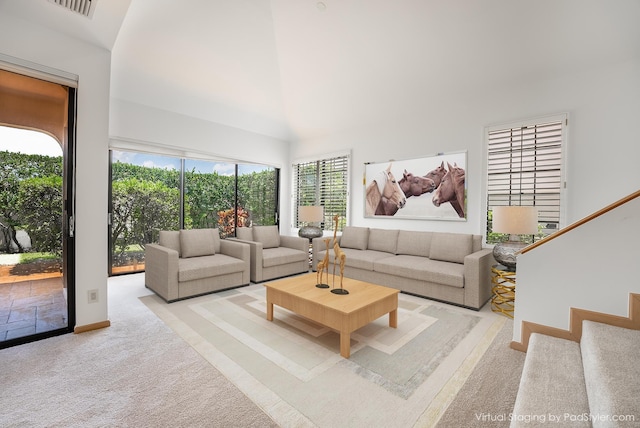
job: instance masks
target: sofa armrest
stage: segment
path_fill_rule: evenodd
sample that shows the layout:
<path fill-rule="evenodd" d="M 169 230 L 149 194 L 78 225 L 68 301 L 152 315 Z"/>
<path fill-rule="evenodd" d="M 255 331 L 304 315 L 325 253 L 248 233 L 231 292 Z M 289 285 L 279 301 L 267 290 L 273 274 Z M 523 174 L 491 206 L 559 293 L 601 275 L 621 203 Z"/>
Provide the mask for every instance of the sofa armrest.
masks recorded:
<path fill-rule="evenodd" d="M 250 281 L 257 283 L 262 281 L 263 275 L 263 244 L 257 241 L 243 240 L 236 238 L 227 238 L 226 241 L 237 242 L 235 241 L 249 245 L 250 257 Z"/>
<path fill-rule="evenodd" d="M 171 301 L 179 298 L 178 281 L 178 252 L 172 249 L 155 244 L 147 244 L 145 247 L 145 285 L 167 301 Z"/>
<path fill-rule="evenodd" d="M 220 241 L 220 247 L 221 253 L 244 261 L 245 267 L 243 274 L 243 283 L 249 284 L 250 280 L 250 276 L 251 268 L 250 264 L 251 260 L 251 247 L 246 241 L 225 239 Z"/>
<path fill-rule="evenodd" d="M 303 252 L 308 252 L 309 248 L 309 239 L 297 236 L 292 236 L 280 235 L 280 246 L 294 249 L 299 250 Z"/>
<path fill-rule="evenodd" d="M 478 310 L 488 301 L 491 296 L 491 268 L 496 262 L 493 256 L 492 249 L 483 249 L 464 257 L 464 274 L 465 288 L 464 305 Z"/>
<path fill-rule="evenodd" d="M 220 241 L 220 253 L 249 262 L 250 258 L 250 248 L 248 244 L 244 241 L 238 240 L 224 239 Z"/>

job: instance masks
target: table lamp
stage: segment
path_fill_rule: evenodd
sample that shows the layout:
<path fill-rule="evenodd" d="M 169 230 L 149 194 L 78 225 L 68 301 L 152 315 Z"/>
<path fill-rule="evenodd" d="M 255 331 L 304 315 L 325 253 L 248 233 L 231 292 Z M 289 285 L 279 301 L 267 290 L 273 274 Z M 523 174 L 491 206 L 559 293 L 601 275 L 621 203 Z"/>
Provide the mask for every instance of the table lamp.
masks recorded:
<path fill-rule="evenodd" d="M 322 221 L 324 217 L 323 206 L 298 206 L 298 220 L 306 224 L 298 230 L 299 236 L 311 240 L 314 238 L 323 236 L 323 232 L 321 228 L 313 225 L 309 225 L 309 223 L 318 223 Z"/>
<path fill-rule="evenodd" d="M 527 244 L 520 241 L 519 235 L 530 235 L 538 233 L 538 212 L 537 207 L 531 206 L 497 206 L 493 208 L 492 232 L 509 234 L 509 241 L 494 244 L 493 255 L 496 261 L 512 271 L 516 271 L 516 256 L 518 252 L 524 248 Z"/>

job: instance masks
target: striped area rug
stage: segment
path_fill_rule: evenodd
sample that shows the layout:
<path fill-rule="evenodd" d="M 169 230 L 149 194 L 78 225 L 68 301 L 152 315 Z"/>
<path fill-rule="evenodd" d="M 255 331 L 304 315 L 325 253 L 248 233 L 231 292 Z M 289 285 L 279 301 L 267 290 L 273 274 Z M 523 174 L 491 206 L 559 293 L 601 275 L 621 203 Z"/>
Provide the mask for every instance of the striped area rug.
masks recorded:
<path fill-rule="evenodd" d="M 339 333 L 275 306 L 273 323 L 266 320 L 265 288 L 261 285 L 250 286 L 168 304 L 154 295 L 142 297 L 142 301 L 161 319 L 219 370 L 281 426 L 356 427 L 389 427 L 434 426 L 505 322 L 505 318 L 486 310 L 477 312 L 404 294 L 399 294 L 398 329 L 389 328 L 387 315 L 351 334 L 351 358 L 345 359 L 339 355 Z"/>

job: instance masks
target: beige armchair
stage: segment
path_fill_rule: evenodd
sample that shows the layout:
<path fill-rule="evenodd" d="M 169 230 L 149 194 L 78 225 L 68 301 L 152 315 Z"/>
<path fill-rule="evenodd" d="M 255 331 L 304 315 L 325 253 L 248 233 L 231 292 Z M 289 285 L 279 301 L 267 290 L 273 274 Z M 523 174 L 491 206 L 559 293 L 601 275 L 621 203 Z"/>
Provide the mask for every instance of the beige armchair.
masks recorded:
<path fill-rule="evenodd" d="M 147 244 L 145 250 L 145 285 L 168 302 L 249 284 L 250 280 L 249 275 L 250 252 L 249 245 L 220 238 L 218 229 L 194 229 L 175 231 L 160 231 L 159 244 Z"/>
<path fill-rule="evenodd" d="M 278 226 L 255 226 L 251 227 L 240 227 L 236 229 L 236 238 L 228 238 L 249 244 L 250 248 L 250 277 L 252 282 L 257 283 L 272 279 L 310 271 L 309 270 L 309 240 L 296 236 L 279 235 Z"/>

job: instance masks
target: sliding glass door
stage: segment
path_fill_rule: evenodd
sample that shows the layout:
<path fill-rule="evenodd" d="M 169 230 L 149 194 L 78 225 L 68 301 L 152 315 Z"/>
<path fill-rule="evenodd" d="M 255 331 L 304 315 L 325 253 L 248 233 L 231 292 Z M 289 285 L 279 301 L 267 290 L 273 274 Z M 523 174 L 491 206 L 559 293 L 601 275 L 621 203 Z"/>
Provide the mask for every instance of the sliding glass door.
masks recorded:
<path fill-rule="evenodd" d="M 0 69 L 0 98 L 5 108 L 0 109 L 0 221 L 0 349 L 11 346 L 70 332 L 75 324 L 75 246 L 73 229 L 74 189 L 75 88 Z"/>
<path fill-rule="evenodd" d="M 144 271 L 144 248 L 147 243 L 157 242 L 159 230 L 218 228 L 222 237 L 234 236 L 236 226 L 244 226 L 252 224 L 269 225 L 277 224 L 278 190 L 279 169 L 273 167 L 172 157 L 134 152 L 112 150 L 111 155 L 110 275 Z"/>
<path fill-rule="evenodd" d="M 111 274 L 144 271 L 144 248 L 147 243 L 158 241 L 158 230 L 170 230 L 177 229 L 180 223 L 179 217 L 180 209 L 180 160 L 172 157 L 120 151 L 111 151 L 111 203 L 109 240 L 111 260 Z"/>

